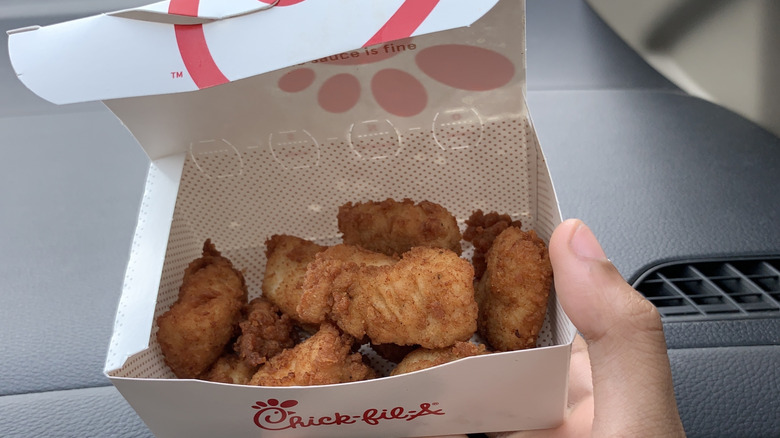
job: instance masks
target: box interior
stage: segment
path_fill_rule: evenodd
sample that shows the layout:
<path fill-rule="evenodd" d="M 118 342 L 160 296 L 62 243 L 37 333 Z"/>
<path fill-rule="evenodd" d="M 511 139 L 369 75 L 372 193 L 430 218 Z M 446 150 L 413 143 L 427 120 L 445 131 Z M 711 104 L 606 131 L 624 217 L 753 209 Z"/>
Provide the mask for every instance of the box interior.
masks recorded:
<path fill-rule="evenodd" d="M 245 274 L 251 298 L 259 295 L 265 266 L 265 240 L 273 234 L 291 234 L 327 245 L 341 243 L 336 221 L 337 207 L 349 201 L 383 200 L 387 198 L 425 200 L 439 203 L 455 215 L 463 230 L 466 218 L 476 209 L 506 213 L 522 221 L 524 229 L 533 229 L 547 242 L 556 221 L 557 209 L 545 165 L 528 118 L 522 116 L 492 120 L 484 125 L 483 141 L 468 147 L 444 150 L 438 146 L 432 131 L 414 131 L 402 138 L 398 153 L 383 158 L 361 159 L 344 139 L 323 144 L 315 166 L 285 167 L 269 148 L 250 149 L 238 156 L 234 149 L 189 154 L 185 161 L 169 238 L 154 318 L 165 312 L 176 300 L 184 269 L 189 262 L 199 257 L 203 242 L 208 238 Z M 126 377 L 174 378 L 164 364 L 155 338 L 156 326 L 152 330 L 150 349 L 135 356 L 115 375 Z M 538 341 L 539 346 L 556 345 L 568 342 L 566 334 L 555 331 L 555 316 L 560 312 L 552 294 L 547 318 Z M 389 365 L 368 353 L 381 374 L 387 374 Z M 464 259 L 471 256 L 471 245 L 464 241 Z"/>
<path fill-rule="evenodd" d="M 195 92 L 120 99 L 106 102 L 139 141 L 154 161 L 178 154 L 185 155 L 162 271 L 154 318 L 165 312 L 175 302 L 185 266 L 199 256 L 203 243 L 207 238 L 245 274 L 251 298 L 259 295 L 265 264 L 264 241 L 273 234 L 290 234 L 329 246 L 341 242 L 335 213 L 343 203 L 392 198 L 435 201 L 454 214 L 463 230 L 467 218 L 477 209 L 509 214 L 547 241 L 560 217 L 549 175 L 525 103 L 525 71 L 523 23 L 524 9 L 513 2 L 501 2 L 472 26 L 366 47 Z M 156 323 L 149 338 L 149 348 L 130 357 L 120 369 L 108 372 L 111 377 L 172 378 L 155 339 Z M 571 325 L 552 294 L 546 320 L 539 339 L 539 346 L 559 345 L 571 342 Z M 368 352 L 382 376 L 390 367 Z M 465 244 L 464 258 L 471 258 L 470 246 Z"/>

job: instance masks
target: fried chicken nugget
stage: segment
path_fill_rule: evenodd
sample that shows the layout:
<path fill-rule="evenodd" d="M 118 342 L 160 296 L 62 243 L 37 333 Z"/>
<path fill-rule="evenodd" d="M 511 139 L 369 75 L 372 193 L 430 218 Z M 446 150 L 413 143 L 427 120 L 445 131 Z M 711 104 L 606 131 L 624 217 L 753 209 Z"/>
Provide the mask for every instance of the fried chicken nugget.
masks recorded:
<path fill-rule="evenodd" d="M 235 353 L 231 352 L 221 355 L 207 372 L 201 377 L 205 380 L 215 382 L 236 384 L 247 385 L 257 370 L 259 366 L 251 365 L 243 360 Z"/>
<path fill-rule="evenodd" d="M 322 324 L 317 332 L 309 338 L 291 349 L 286 350 L 271 359 L 259 368 L 250 381 L 249 385 L 266 386 L 303 386 L 333 384 L 351 382 L 375 378 L 377 373 L 364 362 L 362 355 L 351 351 L 355 342 L 353 337 L 342 333 L 334 326 L 330 324 Z"/>
<path fill-rule="evenodd" d="M 267 359 L 280 353 L 285 349 L 294 347 L 296 339 L 292 319 L 287 315 L 282 313 L 274 304 L 262 297 L 258 297 L 250 301 L 246 308 L 246 318 L 239 323 L 241 333 L 234 345 L 234 349 L 238 355 L 247 365 L 255 367 L 264 363 Z"/>
<path fill-rule="evenodd" d="M 210 240 L 206 240 L 203 247 L 202 256 L 189 264 L 185 271 L 178 298 L 171 308 L 157 319 L 158 329 L 156 336 L 161 348 L 165 362 L 178 378 L 196 378 L 210 367 L 220 356 L 237 331 L 243 308 L 247 301 L 247 290 L 243 274 L 234 268 L 231 262 L 220 254 Z"/>
<path fill-rule="evenodd" d="M 521 228 L 522 225 L 520 221 L 513 221 L 509 215 L 492 212 L 485 214 L 480 210 L 476 210 L 466 221 L 467 227 L 463 234 L 463 240 L 473 243 L 474 249 L 472 260 L 475 270 L 475 276 L 478 280 L 484 273 L 486 266 L 485 256 L 488 250 L 497 236 L 508 227 L 512 227 Z"/>
<path fill-rule="evenodd" d="M 373 201 L 354 204 L 348 202 L 340 207 L 337 218 L 339 230 L 343 233 L 343 243 L 353 245 L 358 245 L 369 250 L 390 255 L 402 254 L 416 246 L 425 246 L 446 248 L 454 251 L 457 255 L 461 254 L 461 233 L 454 216 L 439 204 L 427 201 L 416 204 L 410 198 L 399 202 L 391 199 L 380 202 Z"/>
<path fill-rule="evenodd" d="M 289 235 L 273 235 L 266 242 L 266 252 L 267 262 L 262 287 L 262 295 L 274 304 L 285 314 L 297 321 L 302 321 L 298 313 L 297 308 L 301 298 L 303 280 L 308 264 L 314 260 L 315 255 L 327 248 L 310 241 Z"/>
<path fill-rule="evenodd" d="M 552 282 L 552 269 L 546 245 L 533 230 L 525 232 L 515 227 L 508 227 L 498 235 L 488 251 L 486 259 L 487 265 L 485 273 L 477 285 L 476 296 L 479 307 L 479 332 L 495 350 L 505 351 L 523 349 L 535 347 L 538 335 L 545 318 L 548 298 Z"/>
<path fill-rule="evenodd" d="M 392 371 L 390 375 L 393 376 L 416 371 L 451 362 L 462 358 L 485 354 L 489 353 L 484 344 L 474 344 L 470 342 L 459 342 L 450 347 L 435 349 L 418 348 L 406 355 L 397 365 Z"/>
<path fill-rule="evenodd" d="M 320 260 L 315 274 L 305 273 L 301 288 L 302 292 L 297 312 L 303 322 L 317 324 L 327 321 L 333 302 L 331 283 L 326 281 L 316 281 L 316 275 L 328 275 L 328 267 L 324 265 L 325 261 L 331 261 L 337 271 L 343 265 L 380 266 L 392 266 L 397 262 L 398 258 L 367 250 L 357 246 L 341 244 L 329 248 L 315 257 L 315 261 Z M 306 284 L 306 276 L 310 277 Z"/>
<path fill-rule="evenodd" d="M 301 304 L 306 303 L 310 294 L 321 307 L 310 314 L 302 313 L 303 317 L 312 316 L 311 322 L 319 322 L 326 318 L 334 322 L 345 332 L 359 339 L 366 335 L 375 344 L 420 345 L 427 348 L 442 348 L 469 339 L 476 330 L 477 306 L 474 295 L 473 266 L 450 250 L 440 248 L 416 247 L 405 253 L 398 262 L 376 266 L 341 260 L 330 250 L 318 254 L 307 270 Z"/>

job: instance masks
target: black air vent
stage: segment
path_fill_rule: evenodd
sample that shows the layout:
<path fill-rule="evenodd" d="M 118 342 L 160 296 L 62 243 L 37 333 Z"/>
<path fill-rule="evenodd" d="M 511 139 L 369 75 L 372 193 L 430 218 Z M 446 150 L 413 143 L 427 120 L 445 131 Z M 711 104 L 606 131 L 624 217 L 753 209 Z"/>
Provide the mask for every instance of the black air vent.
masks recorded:
<path fill-rule="evenodd" d="M 754 259 L 718 260 L 672 263 L 661 265 L 653 268 L 644 274 L 635 282 L 634 287 L 656 306 L 664 319 L 713 319 L 767 317 L 780 317 L 780 257 Z"/>

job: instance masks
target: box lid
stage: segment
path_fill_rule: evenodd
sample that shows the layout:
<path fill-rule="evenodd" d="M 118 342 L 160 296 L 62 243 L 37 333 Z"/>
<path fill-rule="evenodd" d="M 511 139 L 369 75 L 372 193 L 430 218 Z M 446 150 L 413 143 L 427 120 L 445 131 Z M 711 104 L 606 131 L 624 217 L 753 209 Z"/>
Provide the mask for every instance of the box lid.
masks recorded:
<path fill-rule="evenodd" d="M 57 104 L 191 91 L 230 82 L 337 53 L 394 40 L 470 25 L 494 6 L 497 1 L 443 0 L 342 0 L 338 2 L 315 0 L 168 0 L 144 6 L 43 27 L 35 26 L 9 31 L 9 53 L 13 67 L 21 81 L 40 97 Z"/>
<path fill-rule="evenodd" d="M 498 78 L 498 83 L 483 87 L 460 86 L 460 90 L 444 89 L 427 100 L 442 108 L 478 108 L 473 99 L 491 102 L 491 111 L 502 111 L 494 102 L 504 101 L 509 109 L 519 106 L 498 88 L 510 81 L 524 89 L 525 77 L 523 3 L 512 2 L 496 7 L 499 1 L 439 0 L 343 0 L 336 2 L 321 0 L 245 0 L 230 2 L 215 0 L 173 0 L 43 27 L 31 27 L 9 32 L 9 54 L 18 78 L 40 97 L 61 104 L 102 99 L 123 122 L 152 160 L 203 148 L 216 151 L 235 149 L 236 140 L 246 144 L 259 141 L 258 125 L 279 126 L 287 133 L 298 130 L 304 121 L 324 128 L 356 121 L 356 115 L 370 121 L 382 115 L 368 106 L 354 106 L 351 112 L 329 109 L 322 115 L 310 110 L 303 116 L 297 110 L 295 124 L 278 109 L 291 105 L 288 94 L 281 95 L 271 73 L 313 64 L 335 54 L 362 54 L 357 58 L 317 64 L 353 66 L 353 75 L 368 83 L 369 65 L 397 54 L 382 51 L 399 40 L 416 41 L 418 37 L 435 39 L 446 30 L 473 30 L 466 40 L 469 49 L 499 61 L 497 65 L 468 59 L 459 53 L 431 56 L 430 60 L 463 58 L 454 64 L 440 67 L 455 71 L 477 67 L 482 70 L 468 73 L 477 78 Z M 421 126 L 430 114 L 399 114 L 405 124 Z M 502 25 L 471 26 L 489 12 L 501 21 Z M 344 134 L 324 131 L 312 135 L 327 138 Z M 409 76 L 390 75 L 390 83 Z M 206 93 L 185 93 L 198 90 L 210 91 Z M 407 56 L 405 63 L 415 63 Z M 396 100 L 406 97 L 388 96 Z"/>

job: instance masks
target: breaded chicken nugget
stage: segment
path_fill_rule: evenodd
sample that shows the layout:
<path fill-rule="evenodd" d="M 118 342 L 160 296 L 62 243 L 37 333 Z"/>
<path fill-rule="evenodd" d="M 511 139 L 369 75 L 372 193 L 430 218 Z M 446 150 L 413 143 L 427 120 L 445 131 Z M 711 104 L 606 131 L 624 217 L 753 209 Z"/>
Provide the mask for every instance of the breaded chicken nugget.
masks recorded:
<path fill-rule="evenodd" d="M 431 349 L 419 348 L 411 352 L 404 357 L 393 370 L 390 375 L 393 376 L 420 370 L 447 363 L 463 358 L 478 355 L 487 354 L 488 352 L 484 344 L 474 344 L 470 342 L 459 342 L 450 347 L 435 349 Z"/>
<path fill-rule="evenodd" d="M 258 366 L 249 365 L 236 354 L 231 351 L 219 357 L 218 359 L 205 374 L 201 376 L 202 379 L 214 382 L 237 384 L 246 385 L 257 371 Z"/>
<path fill-rule="evenodd" d="M 318 332 L 293 348 L 284 351 L 261 366 L 249 382 L 250 385 L 267 386 L 299 386 L 320 385 L 342 383 L 364 380 L 377 377 L 375 371 L 364 362 L 361 353 L 351 352 L 355 341 L 351 336 L 343 334 L 334 326 L 327 324 L 322 324 Z"/>
<path fill-rule="evenodd" d="M 205 371 L 217 360 L 236 333 L 241 316 L 242 309 L 247 301 L 247 291 L 244 278 L 241 272 L 233 268 L 232 263 L 218 252 L 210 240 L 206 240 L 203 247 L 202 257 L 191 262 L 185 271 L 177 302 L 165 313 L 157 319 L 158 330 L 156 335 L 166 363 L 178 378 L 196 378 Z"/>
<path fill-rule="evenodd" d="M 357 246 L 341 244 L 329 248 L 318 255 L 315 260 L 320 260 L 316 273 L 308 274 L 309 278 L 308 284 L 305 276 L 301 287 L 303 292 L 301 296 L 297 312 L 303 322 L 317 324 L 327 321 L 333 303 L 331 282 L 325 281 L 318 281 L 316 276 L 329 275 L 329 268 L 324 265 L 325 261 L 331 261 L 336 267 L 334 274 L 339 272 L 340 267 L 345 265 L 368 266 L 391 266 L 397 262 L 398 258 L 367 250 Z"/>
<path fill-rule="evenodd" d="M 485 214 L 480 210 L 476 210 L 466 221 L 467 227 L 463 234 L 463 240 L 473 243 L 474 249 L 472 260 L 475 270 L 475 277 L 478 279 L 482 277 L 486 267 L 485 255 L 495 239 L 500 233 L 510 226 L 520 228 L 522 225 L 520 221 L 513 221 L 509 215 L 492 212 Z"/>
<path fill-rule="evenodd" d="M 479 332 L 494 349 L 502 351 L 516 350 L 535 347 L 538 335 L 545 318 L 548 298 L 552 282 L 553 274 L 546 245 L 533 230 L 525 232 L 515 227 L 509 227 L 499 234 L 488 251 L 486 260 L 487 268 L 476 289 L 476 295 L 479 306 Z"/>
<path fill-rule="evenodd" d="M 474 296 L 473 271 L 471 264 L 450 250 L 440 248 L 416 247 L 405 253 L 398 262 L 379 266 L 358 263 L 331 257 L 329 251 L 318 254 L 314 262 L 310 264 L 305 277 L 302 303 L 306 302 L 309 294 L 317 294 L 316 301 L 324 306 L 312 314 L 315 323 L 320 316 L 334 321 L 343 331 L 359 339 L 366 335 L 376 344 L 420 345 L 427 348 L 442 348 L 469 339 L 476 330 L 477 306 Z"/>
<path fill-rule="evenodd" d="M 353 204 L 349 202 L 341 206 L 338 213 L 338 228 L 343 234 L 343 243 L 353 245 L 358 245 L 372 251 L 384 253 L 389 255 L 402 254 L 416 246 L 425 246 L 447 248 L 459 255 L 461 254 L 461 233 L 454 216 L 440 205 L 425 200 L 417 204 L 408 198 L 400 202 L 390 199 L 380 202 L 369 202 Z"/>
<path fill-rule="evenodd" d="M 304 239 L 288 235 L 273 235 L 266 242 L 266 252 L 267 262 L 262 287 L 262 295 L 274 304 L 285 314 L 297 321 L 302 321 L 297 311 L 297 307 L 300 301 L 302 292 L 302 284 L 307 265 L 314 260 L 315 254 L 328 248 Z"/>
<path fill-rule="evenodd" d="M 234 345 L 234 349 L 238 354 L 239 358 L 244 361 L 250 366 L 257 366 L 265 363 L 267 359 L 280 353 L 285 349 L 293 347 L 296 340 L 293 323 L 289 316 L 281 313 L 275 305 L 263 297 L 258 297 L 249 302 L 246 308 L 246 318 L 239 323 L 241 333 Z"/>

